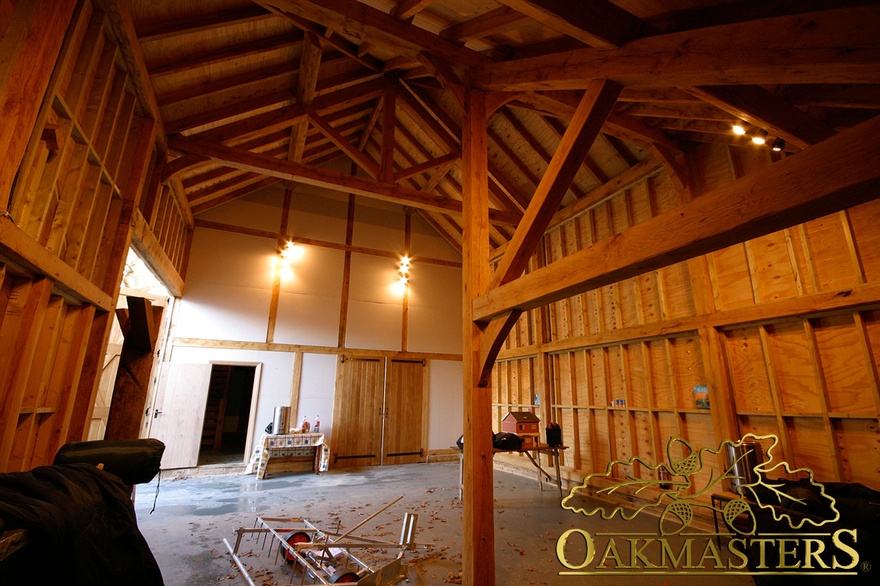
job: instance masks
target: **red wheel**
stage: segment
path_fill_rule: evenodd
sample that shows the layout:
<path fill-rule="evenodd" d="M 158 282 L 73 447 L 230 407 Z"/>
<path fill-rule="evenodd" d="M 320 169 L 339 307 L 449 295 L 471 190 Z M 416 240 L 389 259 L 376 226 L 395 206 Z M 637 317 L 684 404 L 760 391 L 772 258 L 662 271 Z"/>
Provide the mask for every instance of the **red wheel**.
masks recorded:
<path fill-rule="evenodd" d="M 356 583 L 359 581 L 359 577 L 356 573 L 352 572 L 347 572 L 340 575 L 333 580 L 333 584 Z"/>
<path fill-rule="evenodd" d="M 307 543 L 311 541 L 310 537 L 306 532 L 298 531 L 289 535 L 286 539 L 287 543 L 292 546 L 299 543 Z M 296 560 L 286 548 L 284 551 L 284 558 L 289 564 Z"/>

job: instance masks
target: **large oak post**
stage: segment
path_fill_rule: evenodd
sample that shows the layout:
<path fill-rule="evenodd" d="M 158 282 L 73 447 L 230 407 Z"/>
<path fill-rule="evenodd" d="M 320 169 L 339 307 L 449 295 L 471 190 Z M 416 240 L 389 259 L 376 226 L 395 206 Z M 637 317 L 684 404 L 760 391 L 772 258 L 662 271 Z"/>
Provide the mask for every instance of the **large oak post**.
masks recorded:
<path fill-rule="evenodd" d="M 479 386 L 481 370 L 480 349 L 484 331 L 473 321 L 473 300 L 486 290 L 489 275 L 487 118 L 485 94 L 471 89 L 466 96 L 462 143 L 463 187 L 463 332 L 464 454 L 463 489 L 464 508 L 463 525 L 463 585 L 489 585 L 495 583 L 493 464 L 492 446 L 491 397 L 488 388 Z"/>

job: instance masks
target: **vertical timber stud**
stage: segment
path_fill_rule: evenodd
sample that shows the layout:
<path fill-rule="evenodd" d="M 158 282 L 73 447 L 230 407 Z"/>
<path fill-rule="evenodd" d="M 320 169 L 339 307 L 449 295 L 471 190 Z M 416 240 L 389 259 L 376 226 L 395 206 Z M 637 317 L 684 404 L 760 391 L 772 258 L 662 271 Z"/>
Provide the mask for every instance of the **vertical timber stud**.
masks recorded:
<path fill-rule="evenodd" d="M 0 94 L 0 119 L 4 120 L 0 128 L 0 160 L 4 161 L 0 168 L 0 210 L 4 211 L 10 208 L 10 198 L 14 179 L 24 156 L 34 123 L 37 117 L 68 27 L 77 2 L 73 0 L 49 0 L 37 2 L 2 2 L 0 13 L 4 20 L 0 27 Z"/>
<path fill-rule="evenodd" d="M 473 319 L 473 300 L 485 292 L 489 277 L 487 117 L 485 93 L 470 88 L 466 94 L 464 121 L 462 136 L 463 200 L 463 337 L 464 447 L 463 494 L 464 503 L 463 530 L 463 584 L 474 586 L 495 584 L 494 509 L 491 410 L 491 396 L 488 388 L 479 386 L 482 368 L 480 354 L 483 330 Z"/>

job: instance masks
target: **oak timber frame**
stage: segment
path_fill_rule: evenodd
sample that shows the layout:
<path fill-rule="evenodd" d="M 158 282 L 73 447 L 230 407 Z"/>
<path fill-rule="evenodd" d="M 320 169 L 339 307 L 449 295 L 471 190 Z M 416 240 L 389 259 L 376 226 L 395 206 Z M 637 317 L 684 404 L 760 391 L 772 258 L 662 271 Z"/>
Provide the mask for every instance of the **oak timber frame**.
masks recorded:
<path fill-rule="evenodd" d="M 494 507 L 491 435 L 491 397 L 487 389 L 492 367 L 505 338 L 522 312 L 606 285 L 876 199 L 880 188 L 880 119 L 873 119 L 827 139 L 798 154 L 714 190 L 680 207 L 528 274 L 520 276 L 559 205 L 559 191 L 567 189 L 566 165 L 575 159 L 580 149 L 570 147 L 576 135 L 588 149 L 593 127 L 600 128 L 610 108 L 602 97 L 614 92 L 614 83 L 591 82 L 550 166 L 493 277 L 489 276 L 486 155 L 487 94 L 477 90 L 468 90 L 463 134 L 464 212 L 463 327 L 464 440 L 465 444 L 463 484 L 464 503 L 463 584 L 494 584 Z"/>
<path fill-rule="evenodd" d="M 800 120 L 782 120 L 774 107 L 755 108 L 758 84 L 836 80 L 845 67 L 850 82 L 880 82 L 880 53 L 874 48 L 841 52 L 849 43 L 868 45 L 866 40 L 830 36 L 821 44 L 815 39 L 779 39 L 779 30 L 766 28 L 743 34 L 709 35 L 696 31 L 640 39 L 615 50 L 582 49 L 563 55 L 489 65 L 457 45 L 431 46 L 414 56 L 434 68 L 465 106 L 461 156 L 464 175 L 463 343 L 465 459 L 464 584 L 491 584 L 495 581 L 490 399 L 488 377 L 502 342 L 523 311 L 834 212 L 874 199 L 880 185 L 880 121 L 871 120 L 833 137 L 825 128 L 805 127 Z M 540 236 L 553 220 L 579 151 L 586 150 L 603 121 L 620 133 L 647 132 L 645 128 L 626 127 L 607 110 L 618 85 L 650 87 L 673 83 L 737 109 L 734 103 L 750 102 L 751 114 L 772 120 L 789 142 L 809 147 L 800 153 L 697 198 L 675 210 L 521 277 Z M 491 229 L 486 150 L 488 117 L 515 92 L 516 98 L 563 110 L 572 123 L 495 274 L 491 276 L 488 238 Z M 66 413 L 62 434 L 77 440 L 93 403 L 94 355 L 105 339 L 121 266 L 115 256 L 104 280 L 94 283 L 39 246 L 6 217 L 0 217 L 0 257 L 36 276 L 22 331 L 51 315 L 50 298 L 61 296 L 81 302 L 83 317 L 71 326 L 86 340 L 71 351 L 83 368 L 67 368 L 81 389 Z M 0 168 L 0 209 L 5 213 L 18 164 L 25 158 L 30 131 L 38 122 L 40 105 L 31 98 L 45 93 L 75 1 L 33 3 L 27 12 L 16 3 L 14 26 L 41 31 L 16 45 L 0 44 L 17 59 L 0 64 L 0 112 L 12 113 L 0 130 L 0 151 L 6 164 Z M 177 138 L 171 143 L 187 157 L 206 158 L 273 177 L 296 180 L 439 211 L 458 212 L 458 206 L 388 185 L 387 160 L 378 180 L 324 172 L 292 160 L 280 161 L 212 142 Z M 149 172 L 151 138 L 164 150 L 165 131 L 146 120 L 128 191 L 132 203 L 144 188 L 146 206 L 127 205 L 131 219 L 119 223 L 114 249 L 125 250 L 130 238 L 162 264 L 160 271 L 182 290 L 184 267 L 167 259 L 155 228 L 161 199 L 174 189 L 152 184 L 164 175 Z M 688 190 L 686 170 L 659 138 L 651 136 L 654 157 Z M 588 90 L 581 102 L 548 104 L 548 96 L 527 92 L 549 88 Z M 829 30 L 877 35 L 858 26 L 873 7 L 855 10 Z M 455 79 L 436 55 L 444 50 L 470 68 L 471 83 Z M 39 340 L 23 333 L 14 358 L 27 363 Z M 17 418 L 22 392 L 4 395 L 0 415 Z M 754 40 L 771 37 L 800 49 L 779 56 Z M 117 25 L 133 29 L 117 1 L 100 2 Z M 670 61 L 668 55 L 690 41 L 707 49 Z M 618 32 L 603 39 L 612 46 L 623 45 L 632 33 L 623 21 Z M 152 94 L 138 89 L 157 126 L 162 126 Z M 17 389 L 23 373 L 4 369 L 2 380 Z M 145 70 L 134 55 L 133 84 L 144 85 Z M 192 227 L 191 211 L 183 198 L 181 233 Z M 515 223 L 519 218 L 493 210 L 493 220 Z M 318 127 L 328 130 L 320 115 L 306 113 Z M 589 37 L 602 33 L 583 24 L 580 34 Z M 312 2 L 284 2 L 291 11 Z M 369 168 L 373 166 L 349 148 L 350 155 Z M 730 32 L 753 24 L 719 26 Z M 0 465 L 9 460 L 10 453 L 0 453 Z M 732 89 L 731 83 L 756 84 Z M 798 17 L 782 17 L 779 22 L 795 21 Z M 11 34 L 0 42 L 15 43 Z M 307 103 L 307 90 L 298 94 Z"/>

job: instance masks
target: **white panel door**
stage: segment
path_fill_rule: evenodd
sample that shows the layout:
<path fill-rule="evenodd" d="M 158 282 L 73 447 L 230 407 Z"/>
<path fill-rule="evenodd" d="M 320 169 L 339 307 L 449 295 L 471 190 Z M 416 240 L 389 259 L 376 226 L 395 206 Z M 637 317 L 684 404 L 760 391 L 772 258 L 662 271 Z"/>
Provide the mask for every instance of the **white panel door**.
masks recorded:
<path fill-rule="evenodd" d="M 166 446 L 161 465 L 162 469 L 197 467 L 202 428 L 212 365 L 208 364 L 185 364 L 163 363 L 160 374 L 158 389 L 150 435 L 164 442 Z"/>

